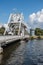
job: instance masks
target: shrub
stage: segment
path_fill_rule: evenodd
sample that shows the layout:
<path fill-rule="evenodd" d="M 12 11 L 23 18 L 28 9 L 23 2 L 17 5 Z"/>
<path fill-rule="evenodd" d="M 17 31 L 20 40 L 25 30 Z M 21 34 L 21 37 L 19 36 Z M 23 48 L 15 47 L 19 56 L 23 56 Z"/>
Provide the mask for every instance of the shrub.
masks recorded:
<path fill-rule="evenodd" d="M 33 36 L 29 38 L 32 40 L 35 38 Z"/>
<path fill-rule="evenodd" d="M 41 39 L 41 36 L 38 36 L 37 39 Z"/>

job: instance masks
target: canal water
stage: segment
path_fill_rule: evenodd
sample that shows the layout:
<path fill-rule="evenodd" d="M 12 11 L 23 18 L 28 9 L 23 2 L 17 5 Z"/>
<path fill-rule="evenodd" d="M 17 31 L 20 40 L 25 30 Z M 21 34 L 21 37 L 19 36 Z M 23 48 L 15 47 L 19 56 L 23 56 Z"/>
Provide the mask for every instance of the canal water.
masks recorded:
<path fill-rule="evenodd" d="M 43 40 L 29 40 L 28 42 L 22 41 L 13 43 L 10 45 L 4 48 L 3 53 L 4 54 L 0 54 L 0 65 L 43 65 Z"/>

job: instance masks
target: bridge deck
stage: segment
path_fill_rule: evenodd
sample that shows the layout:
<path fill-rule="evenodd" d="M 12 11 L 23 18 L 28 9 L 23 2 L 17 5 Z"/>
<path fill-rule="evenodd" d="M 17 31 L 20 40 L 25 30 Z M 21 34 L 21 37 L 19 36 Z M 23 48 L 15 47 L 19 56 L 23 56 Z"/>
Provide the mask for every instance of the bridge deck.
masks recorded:
<path fill-rule="evenodd" d="M 21 40 L 22 39 L 29 38 L 29 36 L 27 35 L 23 36 L 0 36 L 0 47 L 9 43 L 20 39 Z"/>

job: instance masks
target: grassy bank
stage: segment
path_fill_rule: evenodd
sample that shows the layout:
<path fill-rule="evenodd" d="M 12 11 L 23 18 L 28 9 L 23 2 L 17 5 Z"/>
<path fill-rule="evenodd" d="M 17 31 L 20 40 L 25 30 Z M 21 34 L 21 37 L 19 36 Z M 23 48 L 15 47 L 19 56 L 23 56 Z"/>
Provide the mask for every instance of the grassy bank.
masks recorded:
<path fill-rule="evenodd" d="M 43 39 L 43 36 L 30 36 L 30 38 L 31 40 L 36 39 Z"/>

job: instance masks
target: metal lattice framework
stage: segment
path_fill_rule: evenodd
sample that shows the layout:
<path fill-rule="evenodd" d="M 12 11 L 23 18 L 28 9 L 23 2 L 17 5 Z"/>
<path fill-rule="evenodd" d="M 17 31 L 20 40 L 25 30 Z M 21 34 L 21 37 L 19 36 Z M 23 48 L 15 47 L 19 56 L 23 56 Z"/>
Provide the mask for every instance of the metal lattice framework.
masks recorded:
<path fill-rule="evenodd" d="M 7 31 L 8 34 L 15 35 L 24 35 L 25 29 L 27 28 L 25 23 L 24 22 L 24 17 L 22 13 L 20 14 L 10 14 L 10 16 L 7 24 L 8 28 L 5 29 L 4 35 L 5 35 Z"/>

